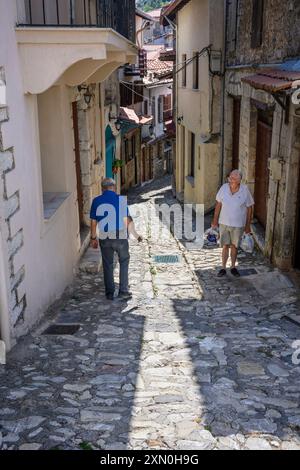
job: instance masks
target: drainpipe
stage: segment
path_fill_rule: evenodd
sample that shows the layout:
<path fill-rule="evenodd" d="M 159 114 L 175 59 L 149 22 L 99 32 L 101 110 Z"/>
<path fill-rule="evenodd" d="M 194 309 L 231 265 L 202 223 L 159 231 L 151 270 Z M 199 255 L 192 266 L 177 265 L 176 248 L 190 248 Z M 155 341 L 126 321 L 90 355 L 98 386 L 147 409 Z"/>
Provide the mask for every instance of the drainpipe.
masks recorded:
<path fill-rule="evenodd" d="M 222 72 L 223 76 L 222 91 L 222 102 L 221 107 L 222 105 L 221 118 L 221 154 L 220 175 L 220 187 L 223 183 L 224 175 L 224 165 L 225 153 L 224 149 L 225 143 L 225 104 L 226 82 L 226 66 L 227 44 L 227 11 L 228 3 L 226 0 L 224 3 L 224 27 L 223 42 L 224 40 L 223 49 L 223 68 Z"/>
<path fill-rule="evenodd" d="M 9 350 L 11 346 L 10 341 L 9 312 L 8 300 L 7 293 L 7 282 L 6 271 L 4 263 L 4 250 L 2 236 L 0 231 L 0 293 L 0 329 L 1 333 L 0 348 L 0 364 L 5 364 L 5 354 L 6 350 Z"/>

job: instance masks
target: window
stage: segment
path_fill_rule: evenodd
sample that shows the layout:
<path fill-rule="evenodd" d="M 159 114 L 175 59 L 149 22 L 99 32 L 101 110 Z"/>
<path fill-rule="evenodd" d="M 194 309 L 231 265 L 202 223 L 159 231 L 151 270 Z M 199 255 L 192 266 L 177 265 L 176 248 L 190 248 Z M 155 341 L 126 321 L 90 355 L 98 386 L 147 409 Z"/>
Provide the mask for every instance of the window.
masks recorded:
<path fill-rule="evenodd" d="M 128 141 L 129 140 L 125 139 L 124 144 L 125 160 L 125 161 L 127 164 L 129 160 L 128 149 Z"/>
<path fill-rule="evenodd" d="M 256 48 L 260 47 L 262 43 L 263 21 L 264 4 L 264 0 L 253 0 L 252 25 L 251 42 L 251 46 L 252 48 Z"/>
<path fill-rule="evenodd" d="M 49 220 L 68 197 L 67 188 L 67 180 L 65 154 L 64 151 L 66 143 L 66 138 L 64 130 L 64 117 L 61 111 L 62 94 L 61 87 L 54 87 L 41 94 L 37 98 L 39 133 L 41 160 L 41 175 L 43 196 L 44 212 L 44 219 Z"/>
<path fill-rule="evenodd" d="M 130 85 L 129 81 L 126 85 L 122 83 L 120 85 L 120 105 L 123 107 L 127 107 L 132 105 L 133 103 L 133 88 L 131 83 Z"/>
<path fill-rule="evenodd" d="M 159 96 L 158 99 L 158 122 L 161 123 L 163 122 L 163 96 Z"/>
<path fill-rule="evenodd" d="M 152 108 L 153 122 L 153 126 L 156 126 L 156 99 L 154 96 L 152 99 Z"/>
<path fill-rule="evenodd" d="M 144 102 L 144 112 L 145 116 L 148 116 L 149 110 L 148 104 L 148 100 L 147 98 Z"/>
<path fill-rule="evenodd" d="M 238 14 L 237 16 L 238 8 L 238 0 L 229 0 L 228 3 L 228 19 L 227 23 L 228 27 L 227 31 L 227 35 L 228 51 L 230 52 L 234 52 L 236 48 L 237 30 L 237 22 Z"/>
<path fill-rule="evenodd" d="M 195 176 L 195 135 L 194 133 L 190 133 L 190 173 L 189 177 L 190 176 L 194 178 Z"/>
<path fill-rule="evenodd" d="M 135 82 L 134 85 L 133 89 L 134 95 L 134 103 L 138 103 L 143 102 L 144 98 L 143 97 L 144 88 L 143 87 L 143 82 Z"/>
<path fill-rule="evenodd" d="M 199 53 L 197 52 L 196 51 L 193 55 L 193 89 L 198 90 L 199 88 Z"/>
<path fill-rule="evenodd" d="M 186 67 L 187 56 L 188 55 L 184 54 L 182 56 L 182 68 L 183 66 L 182 73 L 182 87 L 186 87 L 187 83 L 187 65 Z"/>

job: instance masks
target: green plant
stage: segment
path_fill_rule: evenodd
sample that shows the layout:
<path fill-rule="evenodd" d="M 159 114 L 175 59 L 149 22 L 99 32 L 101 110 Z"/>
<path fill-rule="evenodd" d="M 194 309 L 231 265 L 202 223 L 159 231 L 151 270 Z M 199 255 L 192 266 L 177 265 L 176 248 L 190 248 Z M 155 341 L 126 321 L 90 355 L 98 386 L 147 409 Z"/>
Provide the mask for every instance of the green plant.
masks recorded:
<path fill-rule="evenodd" d="M 91 444 L 87 442 L 83 442 L 79 444 L 79 447 L 83 450 L 89 451 L 93 450 L 93 448 Z"/>

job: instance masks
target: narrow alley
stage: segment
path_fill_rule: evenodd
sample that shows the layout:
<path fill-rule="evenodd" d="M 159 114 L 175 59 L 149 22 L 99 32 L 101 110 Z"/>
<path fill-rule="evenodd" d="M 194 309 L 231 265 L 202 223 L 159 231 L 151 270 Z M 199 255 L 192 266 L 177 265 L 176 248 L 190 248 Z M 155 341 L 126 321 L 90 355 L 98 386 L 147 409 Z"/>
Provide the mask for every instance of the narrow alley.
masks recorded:
<path fill-rule="evenodd" d="M 299 363 L 291 358 L 295 356 L 294 342 L 300 339 L 300 327 L 283 317 L 299 309 L 298 292 L 287 278 L 265 261 L 260 252 L 250 256 L 239 253 L 239 264 L 242 276 L 239 280 L 230 276 L 220 279 L 216 277 L 220 264 L 221 249 L 207 245 L 201 250 L 189 251 L 164 228 L 158 241 L 152 237 L 160 225 L 158 216 L 150 221 L 148 207 L 156 203 L 174 203 L 169 176 L 130 191 L 129 198 L 131 210 L 138 211 L 135 221 L 138 232 L 145 238 L 142 244 L 131 241 L 130 283 L 134 298 L 128 302 L 118 301 L 110 302 L 105 299 L 102 273 L 79 272 L 73 284 L 50 309 L 36 329 L 20 340 L 7 357 L 7 366 L 0 368 L 0 449 L 167 449 L 180 450 L 195 449 L 300 449 Z M 155 255 L 178 255 L 177 263 L 165 264 L 155 262 Z M 68 325 L 75 334 L 42 334 L 52 325 L 60 326 L 58 333 L 64 333 Z"/>

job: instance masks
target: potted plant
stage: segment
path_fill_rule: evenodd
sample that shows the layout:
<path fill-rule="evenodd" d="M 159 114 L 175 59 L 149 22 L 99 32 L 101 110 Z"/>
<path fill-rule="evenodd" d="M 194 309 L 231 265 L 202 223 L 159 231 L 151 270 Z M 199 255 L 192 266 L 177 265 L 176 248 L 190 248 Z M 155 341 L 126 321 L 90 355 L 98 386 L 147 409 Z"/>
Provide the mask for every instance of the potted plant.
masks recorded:
<path fill-rule="evenodd" d="M 113 162 L 112 166 L 112 170 L 113 174 L 117 174 L 120 168 L 122 168 L 124 164 L 124 161 L 119 159 L 115 159 Z"/>

